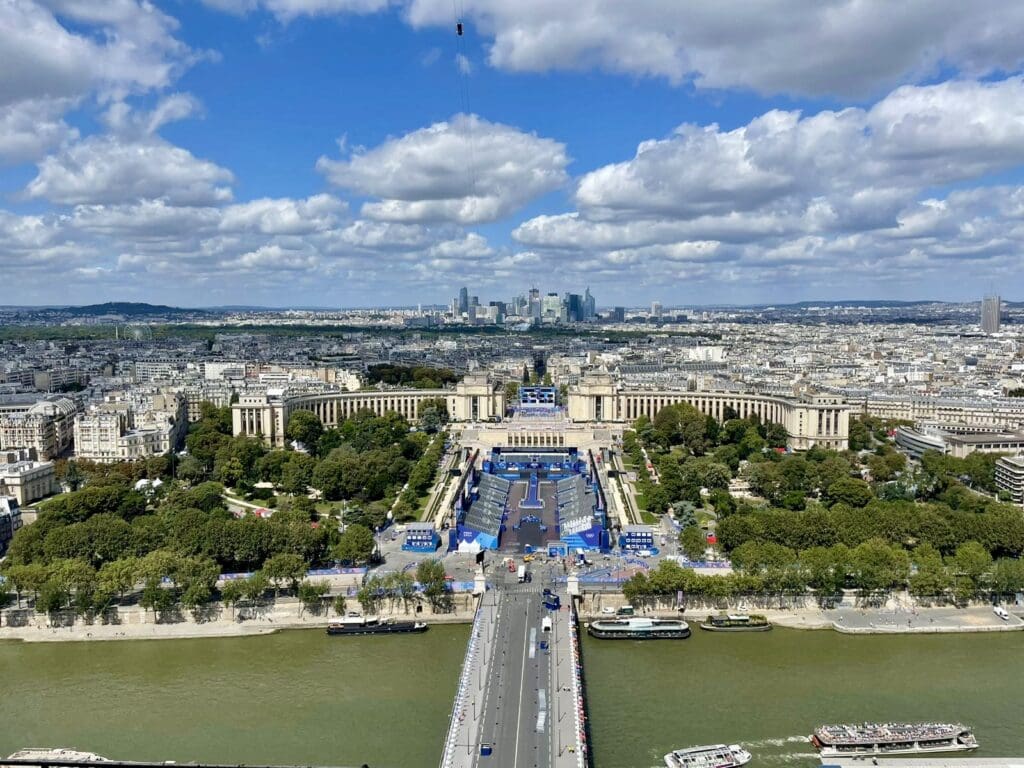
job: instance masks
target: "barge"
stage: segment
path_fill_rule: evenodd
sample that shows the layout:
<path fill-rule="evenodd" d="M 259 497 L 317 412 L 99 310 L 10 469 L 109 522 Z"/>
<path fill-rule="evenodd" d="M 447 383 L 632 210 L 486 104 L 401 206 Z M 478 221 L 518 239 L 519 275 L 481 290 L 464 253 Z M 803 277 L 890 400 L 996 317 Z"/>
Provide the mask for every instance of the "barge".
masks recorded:
<path fill-rule="evenodd" d="M 978 743 L 970 728 L 958 723 L 864 723 L 858 724 L 825 725 L 818 727 L 810 737 L 810 741 L 819 751 L 822 757 L 861 756 L 870 756 L 969 751 L 978 748 Z"/>
<path fill-rule="evenodd" d="M 601 639 L 683 639 L 689 637 L 691 632 L 687 623 L 680 619 L 665 619 L 635 618 L 628 619 L 600 620 L 590 622 L 587 628 L 588 633 L 593 637 Z"/>

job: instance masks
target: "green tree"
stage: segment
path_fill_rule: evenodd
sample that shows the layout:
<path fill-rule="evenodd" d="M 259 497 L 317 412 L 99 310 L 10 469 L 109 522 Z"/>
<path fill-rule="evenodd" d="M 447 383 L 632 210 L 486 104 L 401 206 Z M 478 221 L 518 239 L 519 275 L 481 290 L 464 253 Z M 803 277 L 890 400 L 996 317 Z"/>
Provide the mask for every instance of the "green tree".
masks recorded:
<path fill-rule="evenodd" d="M 299 584 L 304 578 L 309 568 L 309 564 L 299 555 L 288 553 L 279 553 L 269 558 L 264 562 L 262 570 L 273 585 L 276 597 L 281 587 L 286 583 L 292 591 L 297 589 Z"/>
<path fill-rule="evenodd" d="M 255 605 L 260 601 L 269 587 L 269 578 L 261 571 L 256 571 L 247 578 L 241 581 L 241 591 L 243 596 L 250 604 Z"/>
<path fill-rule="evenodd" d="M 211 598 L 220 574 L 219 566 L 212 559 L 205 557 L 190 557 L 182 559 L 178 568 L 177 577 L 182 589 L 182 602 L 186 607 L 195 608 L 208 602 Z"/>
<path fill-rule="evenodd" d="M 434 611 L 447 606 L 451 599 L 444 566 L 439 560 L 433 559 L 422 560 L 417 566 L 416 573 L 416 579 L 420 584 L 426 597 Z"/>
<path fill-rule="evenodd" d="M 57 581 L 71 597 L 75 608 L 83 613 L 91 610 L 96 584 L 96 572 L 89 563 L 81 559 L 65 559 L 52 561 L 48 567 L 50 581 Z"/>
<path fill-rule="evenodd" d="M 127 557 L 104 563 L 98 571 L 98 582 L 101 589 L 111 594 L 116 594 L 123 599 L 126 593 L 134 588 L 138 579 L 140 566 L 138 558 L 134 557 Z"/>
<path fill-rule="evenodd" d="M 19 607 L 24 593 L 31 593 L 34 599 L 38 598 L 38 593 L 49 578 L 45 565 L 41 563 L 34 563 L 7 565 L 3 572 L 3 576 L 8 579 L 16 591 Z"/>
<path fill-rule="evenodd" d="M 304 495 L 308 493 L 313 477 L 313 473 L 316 467 L 316 461 L 310 456 L 299 453 L 294 453 L 283 466 L 279 483 L 282 491 L 295 495 Z"/>
<path fill-rule="evenodd" d="M 372 576 L 361 587 L 358 591 L 357 595 L 357 599 L 366 614 L 378 612 L 381 603 L 386 593 L 385 589 L 379 576 Z"/>
<path fill-rule="evenodd" d="M 808 584 L 820 594 L 829 596 L 839 594 L 844 587 L 847 574 L 850 564 L 850 552 L 844 545 L 840 544 L 832 547 L 815 546 L 802 551 L 799 555 L 799 563 Z"/>
<path fill-rule="evenodd" d="M 345 615 L 346 609 L 346 596 L 343 592 L 334 597 L 332 604 L 332 608 L 337 616 L 341 616 Z"/>
<path fill-rule="evenodd" d="M 992 578 L 992 591 L 998 595 L 1010 596 L 1024 591 L 1024 561 L 1017 559 L 1003 558 L 996 561 Z"/>
<path fill-rule="evenodd" d="M 420 423 L 421 428 L 426 432 L 432 434 L 441 430 L 449 421 L 449 417 L 447 401 L 443 398 L 428 398 L 421 402 L 418 410 Z"/>
<path fill-rule="evenodd" d="M 653 598 L 655 594 L 648 577 L 646 573 L 642 571 L 630 577 L 623 585 L 622 589 L 624 597 L 628 600 L 631 605 L 638 607 L 644 606 Z"/>
<path fill-rule="evenodd" d="M 908 587 L 911 594 L 917 597 L 943 596 L 951 586 L 952 580 L 942 559 L 941 553 L 930 544 L 925 543 L 915 548 L 910 556 L 915 570 L 908 578 Z"/>
<path fill-rule="evenodd" d="M 196 483 L 201 481 L 206 475 L 206 470 L 201 461 L 193 455 L 186 455 L 177 461 L 175 473 L 176 477 L 189 483 Z"/>
<path fill-rule="evenodd" d="M 882 539 L 876 538 L 862 543 L 853 549 L 851 556 L 851 570 L 862 593 L 867 596 L 880 592 L 905 583 L 910 560 L 904 550 L 894 548 Z"/>
<path fill-rule="evenodd" d="M 990 553 L 979 543 L 975 541 L 968 541 L 958 547 L 954 556 L 952 564 L 956 574 L 955 585 L 957 599 L 963 601 L 969 599 L 978 593 L 989 578 L 993 562 Z"/>
<path fill-rule="evenodd" d="M 157 580 L 147 579 L 139 600 L 139 604 L 146 610 L 152 610 L 155 617 L 173 607 L 175 603 L 174 595 L 170 590 L 166 589 Z"/>
<path fill-rule="evenodd" d="M 310 450 L 316 450 L 320 438 L 323 434 L 324 428 L 322 423 L 318 416 L 311 411 L 297 410 L 290 415 L 285 431 L 285 435 L 288 439 L 297 441 Z"/>
<path fill-rule="evenodd" d="M 42 584 L 35 600 L 35 610 L 39 613 L 52 614 L 67 607 L 71 598 L 70 590 L 59 580 L 54 578 L 49 578 Z"/>
<path fill-rule="evenodd" d="M 329 583 L 323 580 L 315 582 L 307 580 L 302 582 L 298 585 L 297 592 L 300 603 L 305 609 L 313 613 L 319 613 L 323 605 L 324 598 L 328 593 L 330 589 Z"/>
<path fill-rule="evenodd" d="M 76 461 L 68 461 L 64 471 L 63 481 L 66 487 L 72 492 L 77 491 L 81 486 L 84 481 L 84 477 Z"/>
<path fill-rule="evenodd" d="M 333 500 L 339 500 L 345 497 L 345 488 L 344 464 L 340 459 L 328 457 L 320 462 L 315 468 L 312 474 L 311 481 L 312 486 L 322 492 L 324 499 Z"/>
<path fill-rule="evenodd" d="M 840 479 L 828 486 L 826 497 L 827 502 L 831 505 L 842 503 L 852 507 L 863 507 L 875 497 L 869 484 L 862 480 L 849 477 Z"/>
<path fill-rule="evenodd" d="M 336 559 L 344 563 L 359 564 L 369 562 L 375 550 L 375 542 L 373 534 L 367 527 L 357 524 L 349 524 L 333 549 L 333 554 Z"/>
<path fill-rule="evenodd" d="M 707 541 L 704 532 L 696 525 L 686 527 L 680 532 L 679 537 L 680 546 L 687 558 L 692 561 L 699 561 L 704 559 L 705 551 L 707 548 Z"/>
<path fill-rule="evenodd" d="M 857 451 L 868 449 L 872 443 L 872 436 L 871 431 L 865 424 L 863 420 L 854 418 L 850 420 L 848 436 L 848 442 L 850 450 Z"/>
<path fill-rule="evenodd" d="M 709 499 L 717 517 L 720 520 L 736 511 L 736 504 L 735 500 L 727 490 L 716 489 L 711 491 Z"/>
<path fill-rule="evenodd" d="M 232 609 L 232 619 L 234 619 L 234 607 L 243 597 L 244 592 L 242 580 L 233 579 L 226 582 L 220 590 L 221 600 L 225 606 L 230 606 Z"/>

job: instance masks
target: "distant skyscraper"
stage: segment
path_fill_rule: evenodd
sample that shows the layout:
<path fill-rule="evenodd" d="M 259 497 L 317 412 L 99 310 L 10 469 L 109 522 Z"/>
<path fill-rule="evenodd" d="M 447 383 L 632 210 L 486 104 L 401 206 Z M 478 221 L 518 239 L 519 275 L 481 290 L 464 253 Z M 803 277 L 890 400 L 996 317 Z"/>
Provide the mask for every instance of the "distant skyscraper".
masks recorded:
<path fill-rule="evenodd" d="M 986 333 L 997 333 L 1000 329 L 1001 298 L 997 295 L 984 297 L 981 304 L 981 316 L 980 321 L 982 330 Z"/>
<path fill-rule="evenodd" d="M 661 303 L 657 301 L 653 301 L 651 304 L 650 316 L 655 319 L 661 319 L 663 314 L 663 308 Z"/>
<path fill-rule="evenodd" d="M 469 304 L 469 299 L 468 290 L 466 287 L 462 287 L 459 292 L 458 306 L 460 314 L 468 312 Z"/>
<path fill-rule="evenodd" d="M 583 297 L 578 294 L 566 293 L 563 302 L 563 320 L 567 322 L 581 322 L 584 318 L 583 301 Z"/>
<path fill-rule="evenodd" d="M 551 319 L 555 320 L 560 319 L 562 302 L 561 297 L 556 293 L 547 293 L 542 300 L 542 317 L 546 319 Z"/>
<path fill-rule="evenodd" d="M 612 322 L 621 323 L 625 321 L 625 311 L 624 307 L 615 307 L 609 314 L 609 320 Z"/>
<path fill-rule="evenodd" d="M 596 316 L 596 301 L 592 294 L 591 294 L 588 286 L 585 291 L 583 302 L 583 320 L 588 321 L 594 319 Z"/>

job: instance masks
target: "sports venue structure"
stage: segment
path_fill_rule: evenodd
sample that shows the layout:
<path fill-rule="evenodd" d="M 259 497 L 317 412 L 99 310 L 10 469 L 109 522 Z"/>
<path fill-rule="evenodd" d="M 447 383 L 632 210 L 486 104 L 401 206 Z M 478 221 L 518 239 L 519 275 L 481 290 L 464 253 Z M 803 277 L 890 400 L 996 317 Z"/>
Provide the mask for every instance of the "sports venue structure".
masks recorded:
<path fill-rule="evenodd" d="M 523 447 L 507 445 L 476 450 L 455 501 L 452 516 L 455 524 L 449 534 L 449 548 L 476 551 L 482 549 L 499 550 L 511 553 L 526 553 L 554 548 L 562 550 L 607 549 L 610 544 L 607 506 L 593 451 L 565 445 L 565 431 L 556 427 L 565 422 L 564 409 L 559 407 L 554 388 L 524 387 L 513 411 L 510 429 L 525 422 L 535 433 L 550 435 L 546 443 Z M 541 423 L 548 429 L 535 429 Z"/>

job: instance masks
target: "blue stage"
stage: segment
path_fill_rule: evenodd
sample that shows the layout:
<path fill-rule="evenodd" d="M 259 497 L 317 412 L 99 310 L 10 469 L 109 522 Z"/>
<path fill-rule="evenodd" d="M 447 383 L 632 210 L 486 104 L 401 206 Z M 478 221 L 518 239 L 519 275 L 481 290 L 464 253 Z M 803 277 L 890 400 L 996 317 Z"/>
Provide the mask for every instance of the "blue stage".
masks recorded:
<path fill-rule="evenodd" d="M 519 509 L 543 509 L 544 505 L 543 501 L 539 497 L 539 477 L 537 472 L 531 472 L 529 478 L 527 496 L 519 502 Z"/>

